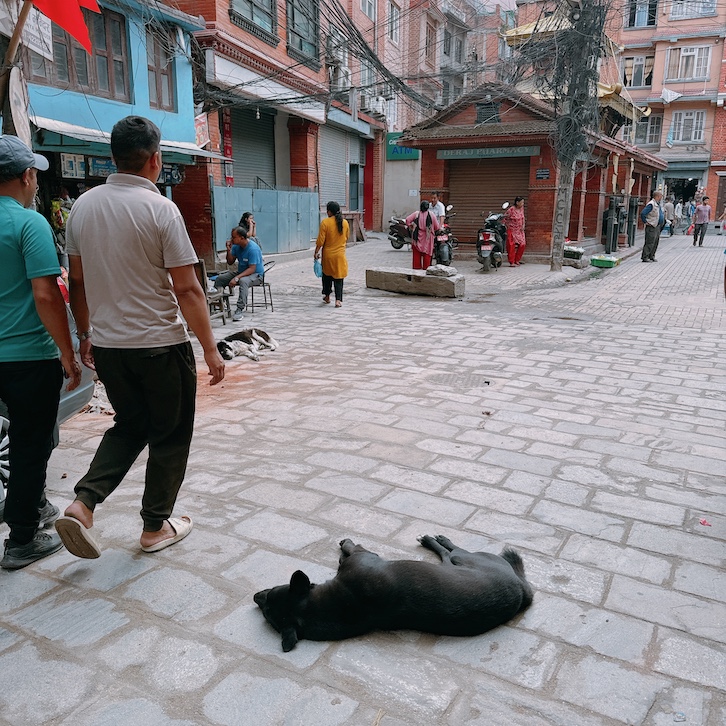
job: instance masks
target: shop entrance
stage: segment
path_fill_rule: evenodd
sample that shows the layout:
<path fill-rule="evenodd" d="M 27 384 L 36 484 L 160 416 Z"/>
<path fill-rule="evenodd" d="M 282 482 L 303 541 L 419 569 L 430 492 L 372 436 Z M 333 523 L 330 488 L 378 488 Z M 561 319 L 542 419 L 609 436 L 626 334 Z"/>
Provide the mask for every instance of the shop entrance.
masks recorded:
<path fill-rule="evenodd" d="M 699 186 L 700 179 L 696 178 L 670 178 L 666 177 L 665 181 L 668 191 L 668 195 L 674 197 L 676 201 L 682 199 L 684 203 L 690 199 L 694 198 Z"/>

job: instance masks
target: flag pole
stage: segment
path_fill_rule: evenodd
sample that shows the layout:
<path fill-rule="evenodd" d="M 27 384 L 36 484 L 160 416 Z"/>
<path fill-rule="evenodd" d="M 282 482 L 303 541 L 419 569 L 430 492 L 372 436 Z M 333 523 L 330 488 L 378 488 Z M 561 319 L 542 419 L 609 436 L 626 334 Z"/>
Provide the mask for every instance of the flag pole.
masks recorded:
<path fill-rule="evenodd" d="M 5 126 L 5 107 L 7 99 L 8 88 L 10 71 L 14 63 L 20 43 L 23 29 L 33 5 L 32 0 L 24 0 L 23 5 L 20 11 L 17 22 L 10 40 L 2 68 L 0 71 L 0 107 L 3 111 L 3 126 Z"/>

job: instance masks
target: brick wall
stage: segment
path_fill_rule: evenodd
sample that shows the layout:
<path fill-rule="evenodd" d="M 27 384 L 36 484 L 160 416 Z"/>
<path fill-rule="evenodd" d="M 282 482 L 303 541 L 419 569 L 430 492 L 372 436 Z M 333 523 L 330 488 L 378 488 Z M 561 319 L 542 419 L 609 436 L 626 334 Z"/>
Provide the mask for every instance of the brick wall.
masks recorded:
<path fill-rule="evenodd" d="M 553 217 L 558 170 L 557 161 L 550 145 L 543 142 L 540 146 L 540 155 L 530 157 L 530 175 L 526 206 L 526 223 L 527 255 L 550 256 L 551 250 Z M 549 179 L 536 179 L 538 169 L 550 169 Z"/>
<path fill-rule="evenodd" d="M 422 148 L 421 179 L 421 183 L 420 190 L 422 199 L 429 200 L 431 192 L 436 191 L 442 191 L 447 188 L 446 167 L 447 165 L 445 160 L 436 158 L 437 149 L 433 148 Z"/>
<path fill-rule="evenodd" d="M 726 177 L 719 177 L 716 172 L 726 172 L 726 166 L 716 167 L 710 166 L 708 175 L 707 186 L 711 206 L 714 211 L 714 217 L 720 216 L 726 204 Z M 726 161 L 726 106 L 714 108 L 714 126 L 712 138 L 711 162 Z M 719 89 L 722 91 L 726 86 L 726 43 L 721 42 L 721 51 L 724 57 L 721 64 L 720 71 Z M 714 46 L 714 51 L 719 47 Z"/>
<path fill-rule="evenodd" d="M 370 216 L 366 215 L 365 224 L 375 231 L 380 231 L 384 230 L 383 221 L 383 205 L 386 139 L 385 131 L 376 131 L 373 142 L 367 145 L 366 154 L 370 153 L 372 157 L 372 167 L 370 173 L 366 162 L 366 174 L 372 174 L 372 208 Z"/>
<path fill-rule="evenodd" d="M 292 186 L 316 188 L 319 183 L 317 168 L 318 140 L 319 136 L 319 124 L 296 117 L 289 117 L 288 122 L 288 128 L 290 144 L 290 182 Z"/>

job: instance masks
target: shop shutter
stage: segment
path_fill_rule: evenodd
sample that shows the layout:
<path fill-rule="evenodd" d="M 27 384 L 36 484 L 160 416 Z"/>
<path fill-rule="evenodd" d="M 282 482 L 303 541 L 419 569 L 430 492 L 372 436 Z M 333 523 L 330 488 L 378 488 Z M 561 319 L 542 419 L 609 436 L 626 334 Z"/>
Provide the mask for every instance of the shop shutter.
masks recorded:
<path fill-rule="evenodd" d="M 320 129 L 320 202 L 323 207 L 330 201 L 337 201 L 342 207 L 346 206 L 346 201 L 348 161 L 348 133 L 323 125 Z"/>
<path fill-rule="evenodd" d="M 233 108 L 231 112 L 232 128 L 232 140 L 234 163 L 234 186 L 249 188 L 274 188 L 276 183 L 275 164 L 274 115 L 260 111 L 260 118 L 256 119 L 256 109 L 241 109 Z M 258 176 L 262 181 L 258 183 Z"/>
<path fill-rule="evenodd" d="M 478 229 L 483 226 L 485 215 L 496 210 L 501 210 L 501 205 L 506 201 L 512 203 L 516 195 L 527 198 L 529 182 L 530 157 L 511 157 L 498 159 L 458 160 L 449 160 L 449 191 L 447 203 L 453 204 L 457 216 L 450 221 L 455 236 L 462 242 L 475 242 Z"/>

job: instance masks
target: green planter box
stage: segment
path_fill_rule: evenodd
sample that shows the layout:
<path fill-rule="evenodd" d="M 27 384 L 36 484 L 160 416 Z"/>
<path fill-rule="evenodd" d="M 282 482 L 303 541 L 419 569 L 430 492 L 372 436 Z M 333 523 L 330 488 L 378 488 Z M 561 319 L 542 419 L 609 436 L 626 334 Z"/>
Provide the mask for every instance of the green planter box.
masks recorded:
<path fill-rule="evenodd" d="M 597 267 L 604 268 L 610 268 L 614 267 L 619 264 L 620 260 L 616 258 L 617 259 L 607 259 L 592 257 L 590 260 L 590 264 Z"/>

